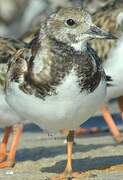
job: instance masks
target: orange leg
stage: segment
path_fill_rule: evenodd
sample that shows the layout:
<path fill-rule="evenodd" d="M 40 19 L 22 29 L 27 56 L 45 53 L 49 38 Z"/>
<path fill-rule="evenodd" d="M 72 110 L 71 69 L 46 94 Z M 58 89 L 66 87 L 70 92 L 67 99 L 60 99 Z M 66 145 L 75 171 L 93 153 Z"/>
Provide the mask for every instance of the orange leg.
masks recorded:
<path fill-rule="evenodd" d="M 18 145 L 21 134 L 22 133 L 23 125 L 19 124 L 16 124 L 15 126 L 15 130 L 13 139 L 12 144 L 10 150 L 8 154 L 8 156 L 6 160 L 6 161 L 0 163 L 0 168 L 12 167 L 15 163 L 15 158 L 17 145 Z"/>
<path fill-rule="evenodd" d="M 101 109 L 104 119 L 109 128 L 117 143 L 119 143 L 123 142 L 123 135 L 119 130 L 116 125 L 107 107 L 105 106 L 104 105 Z M 78 128 L 75 132 L 75 136 L 76 134 L 77 136 L 82 134 L 86 132 L 87 133 L 88 131 L 88 133 L 93 132 L 98 132 L 101 130 L 97 128 L 86 129 L 86 131 L 82 128 Z M 123 111 L 123 104 L 122 106 L 122 113 Z M 123 96 L 122 98 L 122 104 L 123 102 Z M 120 97 L 120 101 L 121 103 L 121 99 Z"/>
<path fill-rule="evenodd" d="M 123 120 L 123 96 L 122 96 L 118 98 L 118 103 L 120 110 L 121 117 Z"/>
<path fill-rule="evenodd" d="M 111 132 L 114 137 L 114 139 L 115 139 L 117 143 L 119 143 L 123 141 L 123 136 L 121 132 L 119 130 L 114 122 L 114 121 L 107 107 L 105 106 L 104 105 L 101 109 L 104 119 L 108 126 Z"/>
<path fill-rule="evenodd" d="M 4 136 L 1 144 L 0 145 L 0 162 L 4 161 L 6 159 L 7 155 L 7 154 L 6 150 L 8 141 L 12 128 L 13 127 L 6 127 L 4 130 Z"/>
<path fill-rule="evenodd" d="M 95 133 L 100 132 L 100 128 L 95 127 L 91 128 L 80 128 L 82 127 L 78 128 L 74 131 L 74 135 L 76 136 L 80 136 L 84 134 Z M 61 133 L 65 135 L 67 131 L 67 129 L 64 129 L 60 130 Z"/>
<path fill-rule="evenodd" d="M 72 178 L 81 177 L 84 175 L 82 173 L 73 171 L 72 164 L 72 153 L 74 138 L 74 131 L 69 131 L 69 133 L 67 137 L 67 161 L 65 171 L 61 174 L 55 177 L 51 178 L 51 180 L 60 180 L 68 178 Z"/>
<path fill-rule="evenodd" d="M 83 134 L 87 134 L 96 133 L 101 131 L 100 128 L 95 127 L 91 128 L 83 128 L 79 127 L 81 128 L 77 128 L 74 133 L 75 136 L 81 136 Z"/>

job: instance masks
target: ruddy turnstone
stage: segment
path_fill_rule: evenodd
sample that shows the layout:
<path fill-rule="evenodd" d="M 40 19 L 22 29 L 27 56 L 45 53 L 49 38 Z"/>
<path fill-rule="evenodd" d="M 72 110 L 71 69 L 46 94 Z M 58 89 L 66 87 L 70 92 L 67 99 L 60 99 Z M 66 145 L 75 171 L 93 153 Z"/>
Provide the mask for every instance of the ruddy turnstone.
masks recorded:
<path fill-rule="evenodd" d="M 15 40 L 4 38 L 0 38 L 0 127 L 5 129 L 4 136 L 2 141 L 0 145 L 0 168 L 10 167 L 14 165 L 15 161 L 16 148 L 22 131 L 22 125 L 19 123 L 21 122 L 20 118 L 9 106 L 5 100 L 4 85 L 5 87 L 5 77 L 7 70 L 7 62 L 8 60 L 16 51 L 25 46 L 25 44 L 17 40 Z M 13 129 L 14 133 L 13 140 L 12 142 L 9 153 L 7 155 L 7 145 L 9 137 L 10 134 Z"/>
<path fill-rule="evenodd" d="M 118 98 L 118 102 L 121 112 L 121 116 L 123 119 L 123 96 L 122 98 L 123 92 L 123 80 L 122 75 L 123 67 L 122 58 L 123 52 L 122 54 L 123 38 L 123 2 L 122 0 L 118 0 L 110 1 L 106 1 L 107 5 L 102 8 L 100 8 L 97 12 L 93 14 L 93 20 L 97 26 L 98 25 L 101 29 L 102 28 L 115 34 L 118 38 L 118 39 L 111 41 L 105 41 L 95 40 L 91 41 L 91 45 L 96 51 L 99 56 L 102 60 L 102 63 L 107 75 L 111 76 L 113 81 L 112 80 L 112 85 L 108 89 L 107 97 L 107 101 L 113 98 Z M 102 108 L 102 112 L 105 120 L 109 127 L 111 132 L 113 135 L 117 143 L 118 142 L 119 143 L 123 141 L 123 135 L 116 126 L 110 113 L 107 106 L 106 106 Z M 78 129 L 77 133 L 75 134 L 81 134 L 81 129 Z"/>
<path fill-rule="evenodd" d="M 97 55 L 86 42 L 90 39 L 97 38 L 112 38 L 112 35 L 100 29 L 92 23 L 90 15 L 85 11 L 80 8 L 62 8 L 49 16 L 45 23 L 43 23 L 37 37 L 30 43 L 29 47 L 20 49 L 11 59 L 9 63 L 7 76 L 6 79 L 6 86 L 5 90 L 6 94 L 6 99 L 9 105 L 24 119 L 29 119 L 48 130 L 54 132 L 64 128 L 68 128 L 67 137 L 67 164 L 64 173 L 56 179 L 60 179 L 66 176 L 77 176 L 78 174 L 72 171 L 72 150 L 74 134 L 73 130 L 90 117 L 104 101 L 106 93 L 106 77 Z"/>
<path fill-rule="evenodd" d="M 20 39 L 21 40 L 27 43 L 31 42 L 32 39 L 35 38 L 35 37 L 39 30 L 40 26 L 39 22 L 42 21 L 42 22 L 45 21 L 48 16 L 48 12 L 49 13 L 46 9 L 46 11 L 44 11 L 35 19 L 38 19 L 36 23 L 37 24 L 32 23 L 32 27 L 29 30 L 29 31 L 24 34 Z M 85 7 L 90 10 L 90 8 L 92 8 L 94 12 L 97 8 L 98 8 L 106 6 L 107 8 L 107 5 L 111 7 L 114 2 L 114 0 L 99 0 L 98 2 L 95 0 L 87 0 L 89 1 L 84 1 L 84 7 Z M 123 138 L 122 135 L 117 127 L 114 122 L 109 113 L 108 114 L 109 117 L 104 119 L 113 135 L 114 135 L 114 139 L 119 143 L 122 142 Z M 77 136 L 86 133 L 90 133 L 99 132 L 100 130 L 99 128 L 95 127 L 93 128 L 88 129 L 82 128 L 78 128 L 75 133 Z M 95 49 L 97 49 L 100 56 L 104 59 L 100 46 L 100 44 L 97 45 L 99 46 Z M 59 4 L 58 5 L 58 1 L 52 8 L 49 6 L 48 10 L 51 12 L 53 8 L 53 7 L 57 8 Z M 108 48 L 104 48 L 102 49 L 106 51 L 104 52 L 108 54 Z M 97 3 L 96 5 L 96 9 L 94 10 L 93 8 L 93 4 L 94 4 Z M 64 2 L 63 2 L 59 5 L 63 6 L 64 4 Z M 61 132 L 63 133 L 67 130 L 63 130 Z M 71 1 L 71 5 L 73 5 L 73 1 Z M 105 41 L 104 41 L 100 43 L 102 44 L 104 42 L 105 45 Z M 109 30 L 112 31 L 112 29 Z M 113 40 L 112 43 L 113 45 Z M 67 4 L 69 4 L 68 2 Z M 99 19 L 101 19 L 100 17 Z M 114 42 L 115 44 L 115 41 Z M 105 54 L 104 55 L 105 57 Z M 105 113 L 104 114 L 105 116 Z"/>

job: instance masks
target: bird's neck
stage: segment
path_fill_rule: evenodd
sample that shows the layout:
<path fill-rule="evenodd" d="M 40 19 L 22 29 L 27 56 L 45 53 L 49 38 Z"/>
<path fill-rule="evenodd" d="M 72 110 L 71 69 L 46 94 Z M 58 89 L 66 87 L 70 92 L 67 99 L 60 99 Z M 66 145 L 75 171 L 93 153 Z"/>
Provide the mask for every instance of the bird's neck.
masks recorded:
<path fill-rule="evenodd" d="M 85 52 L 87 49 L 87 43 L 86 39 L 84 42 L 84 40 L 80 42 L 72 43 L 68 43 L 60 41 L 50 36 L 46 33 L 45 28 L 45 27 L 43 28 L 42 26 L 42 28 L 38 33 L 36 39 L 35 41 L 34 39 L 34 42 L 32 46 L 32 49 L 34 49 L 34 55 L 35 57 L 36 53 L 40 51 L 40 47 L 42 49 L 48 48 L 50 52 L 51 49 L 58 50 L 58 48 L 61 52 L 65 50 L 69 53 L 71 54 L 72 53 L 78 53 Z"/>
<path fill-rule="evenodd" d="M 58 51 L 62 52 L 66 51 L 67 53 L 72 55 L 73 53 L 74 55 L 79 53 L 79 54 L 83 52 L 84 53 L 87 49 L 87 41 L 80 42 L 74 43 L 67 43 L 59 41 L 55 39 L 50 38 L 49 40 L 50 48 L 55 50 L 60 50 Z"/>

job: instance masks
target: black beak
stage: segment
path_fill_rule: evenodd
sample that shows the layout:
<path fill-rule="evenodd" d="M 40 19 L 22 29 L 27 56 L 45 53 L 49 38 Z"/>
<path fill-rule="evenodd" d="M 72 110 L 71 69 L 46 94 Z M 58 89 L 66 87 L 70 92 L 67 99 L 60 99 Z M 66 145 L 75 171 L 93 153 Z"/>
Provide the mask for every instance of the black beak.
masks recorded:
<path fill-rule="evenodd" d="M 89 36 L 93 38 L 97 38 L 104 39 L 102 38 L 107 39 L 118 39 L 116 37 L 109 32 L 107 32 L 94 25 L 93 24 L 90 28 L 90 31 L 89 29 L 88 34 L 91 35 Z"/>

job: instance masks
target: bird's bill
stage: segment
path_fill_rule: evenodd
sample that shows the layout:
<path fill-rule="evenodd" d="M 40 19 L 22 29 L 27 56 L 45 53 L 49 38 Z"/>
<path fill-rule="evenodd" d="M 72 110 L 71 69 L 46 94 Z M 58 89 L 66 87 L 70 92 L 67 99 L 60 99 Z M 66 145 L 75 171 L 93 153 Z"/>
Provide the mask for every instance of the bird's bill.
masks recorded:
<path fill-rule="evenodd" d="M 89 30 L 88 33 L 88 34 L 91 38 L 95 38 L 104 39 L 102 38 L 107 39 L 118 39 L 116 37 L 109 32 L 107 32 L 94 25 L 92 25 Z"/>

